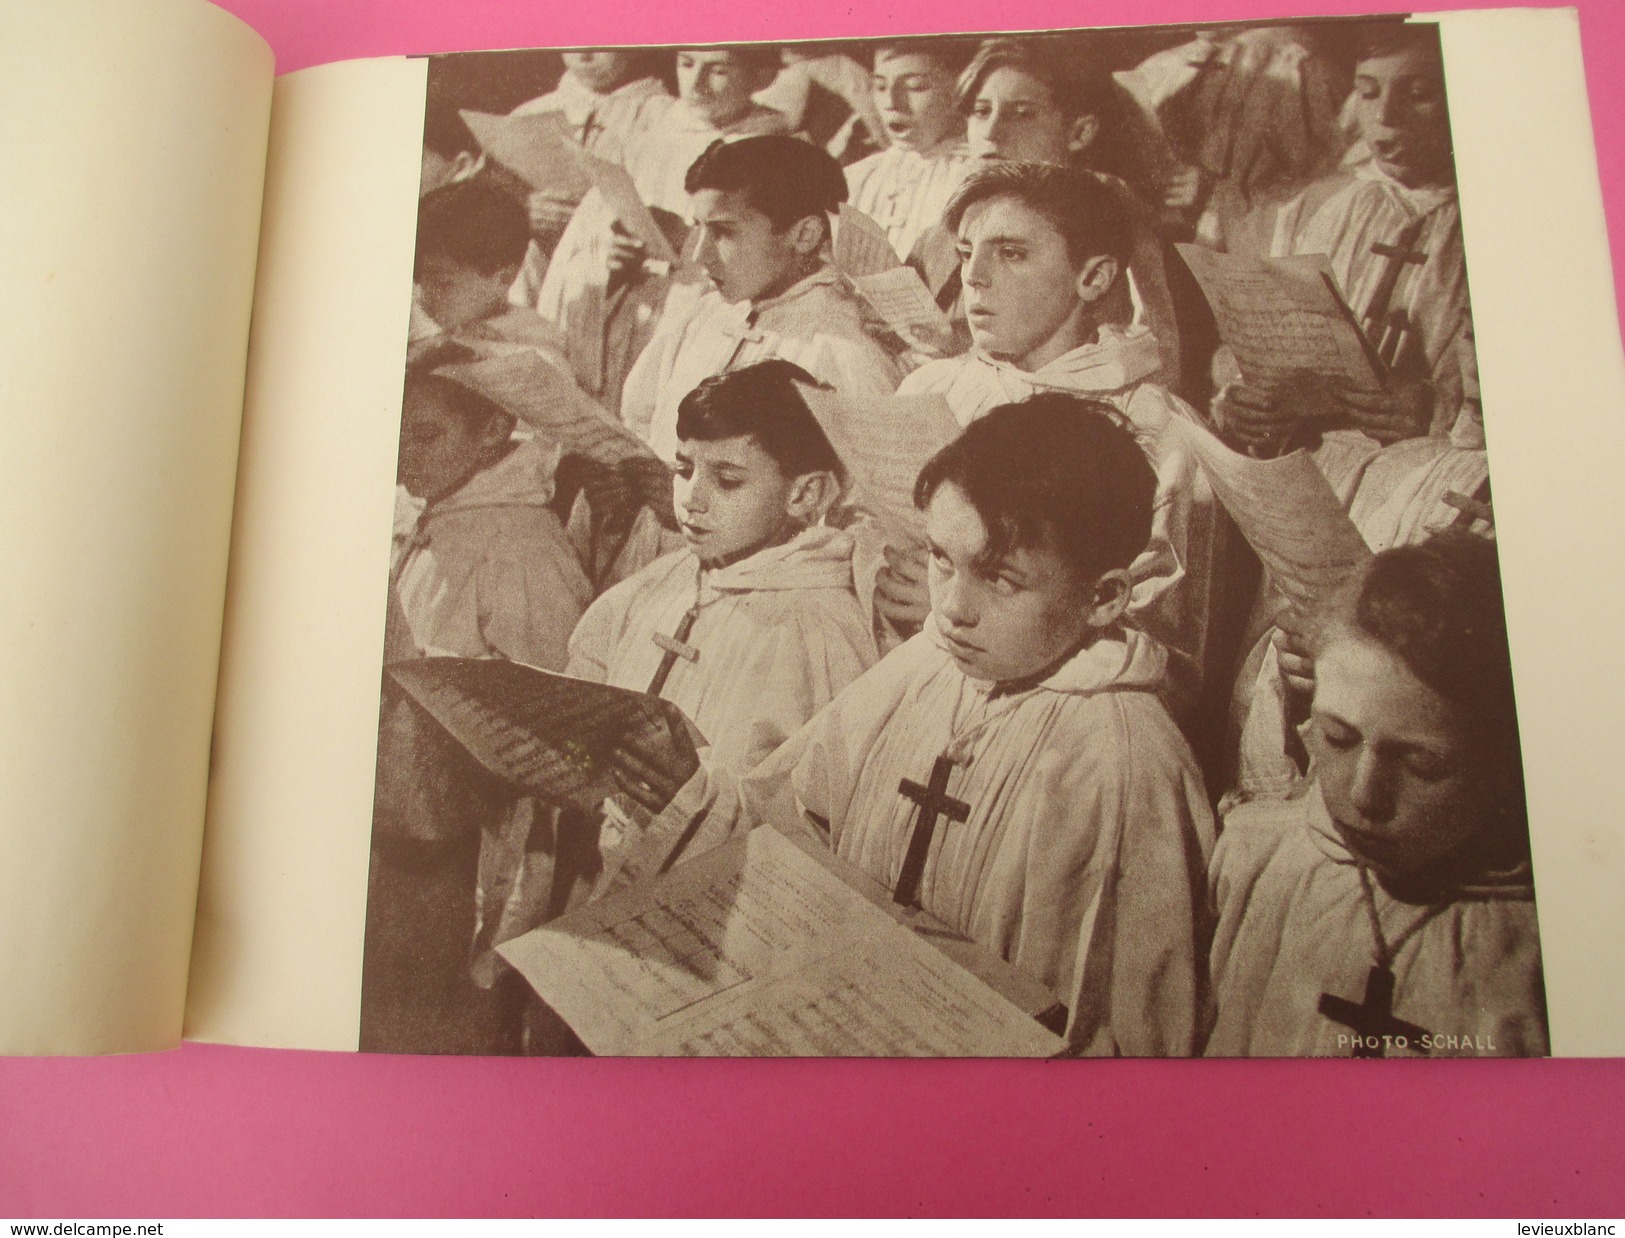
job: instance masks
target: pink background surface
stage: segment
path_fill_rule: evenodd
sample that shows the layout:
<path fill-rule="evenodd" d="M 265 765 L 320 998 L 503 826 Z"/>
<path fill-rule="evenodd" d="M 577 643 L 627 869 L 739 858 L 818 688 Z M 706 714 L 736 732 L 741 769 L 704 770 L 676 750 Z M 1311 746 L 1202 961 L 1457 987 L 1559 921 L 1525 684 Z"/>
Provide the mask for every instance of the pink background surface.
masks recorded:
<path fill-rule="evenodd" d="M 1625 1204 L 1625 1061 L 1482 1062 L 938 1063 L 529 1061 L 392 1058 L 188 1046 L 174 1053 L 94 1060 L 0 1059 L 0 1217 L 266 1215 L 933 1214 L 1619 1216 Z M 838 0 L 745 8 L 743 0 L 638 5 L 632 0 L 563 4 L 515 0 L 221 0 L 269 38 L 283 71 L 344 57 L 542 44 L 828 36 L 1366 12 L 1373 5 L 1322 0 L 1105 0 L 997 5 L 990 0 L 880 0 L 860 9 Z M 1625 250 L 1625 7 L 1616 0 L 1580 0 L 1588 76 L 1617 271 Z"/>

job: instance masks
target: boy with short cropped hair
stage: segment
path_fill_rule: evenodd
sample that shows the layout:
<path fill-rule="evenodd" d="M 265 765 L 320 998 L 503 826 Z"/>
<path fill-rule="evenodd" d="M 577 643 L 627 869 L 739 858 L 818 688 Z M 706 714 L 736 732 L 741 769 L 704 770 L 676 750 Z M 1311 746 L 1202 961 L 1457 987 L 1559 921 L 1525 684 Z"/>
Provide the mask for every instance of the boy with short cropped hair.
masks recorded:
<path fill-rule="evenodd" d="M 699 234 L 697 256 L 714 286 L 683 315 L 668 312 L 629 375 L 622 398 L 622 420 L 646 436 L 654 450 L 668 461 L 674 458 L 677 403 L 705 377 L 772 357 L 784 357 L 840 392 L 863 396 L 889 396 L 901 377 L 896 363 L 866 330 L 864 306 L 826 257 L 832 216 L 848 193 L 840 166 L 823 150 L 789 136 L 763 136 L 713 144 L 688 168 L 685 183 Z"/>
<path fill-rule="evenodd" d="M 708 378 L 679 403 L 673 503 L 686 546 L 609 590 L 588 609 L 571 639 L 570 674 L 657 693 L 677 703 L 710 741 L 714 758 L 742 771 L 755 765 L 876 659 L 873 638 L 854 589 L 849 536 L 822 523 L 842 494 L 844 469 L 801 391 L 817 381 L 791 362 L 773 359 Z"/>
<path fill-rule="evenodd" d="M 813 835 L 891 889 L 896 902 L 921 908 L 1048 986 L 1069 1011 L 1067 1037 L 1076 1053 L 1189 1054 L 1196 1048 L 1206 934 L 1202 874 L 1214 841 L 1212 819 L 1194 759 L 1159 699 L 1167 658 L 1157 642 L 1122 624 L 1130 589 L 1128 569 L 1149 536 L 1157 478 L 1113 409 L 1065 394 L 1047 393 L 990 412 L 925 466 L 916 491 L 931 543 L 931 615 L 925 629 L 849 687 L 744 780 L 701 760 L 677 735 L 658 752 L 619 752 L 609 758 L 624 791 L 656 815 L 611 861 L 603 889 L 645 878 L 758 822 Z"/>
<path fill-rule="evenodd" d="M 1129 616 L 1171 650 L 1181 706 L 1189 706 L 1207 669 L 1209 621 L 1221 516 L 1205 476 L 1174 435 L 1173 419 L 1193 412 L 1156 381 L 1160 370 L 1157 342 L 1147 327 L 1130 324 L 1131 309 L 1123 272 L 1130 228 L 1113 193 L 1089 174 L 1046 164 L 996 163 L 971 173 L 954 197 L 944 218 L 958 236 L 965 301 L 973 344 L 969 354 L 928 363 L 905 378 L 898 394 L 941 394 L 960 421 L 969 425 L 995 406 L 1046 391 L 1066 391 L 1110 405 L 1154 466 L 1159 480 L 1152 534 L 1132 570 L 1135 586 Z M 877 606 L 899 629 L 917 625 L 925 608 L 924 562 L 895 554 L 880 579 Z"/>
<path fill-rule="evenodd" d="M 674 502 L 686 545 L 608 590 L 587 609 L 570 640 L 569 675 L 659 695 L 675 703 L 707 739 L 707 761 L 742 773 L 758 765 L 878 657 L 866 612 L 854 592 L 851 538 L 821 521 L 842 494 L 844 469 L 800 390 L 815 380 L 790 362 L 771 360 L 706 379 L 680 403 Z M 573 846 L 572 835 L 592 828 L 586 822 L 533 817 L 527 809 L 489 841 L 484 886 L 491 899 L 483 914 L 493 945 L 535 927 L 587 894 L 598 867 L 598 848 Z"/>

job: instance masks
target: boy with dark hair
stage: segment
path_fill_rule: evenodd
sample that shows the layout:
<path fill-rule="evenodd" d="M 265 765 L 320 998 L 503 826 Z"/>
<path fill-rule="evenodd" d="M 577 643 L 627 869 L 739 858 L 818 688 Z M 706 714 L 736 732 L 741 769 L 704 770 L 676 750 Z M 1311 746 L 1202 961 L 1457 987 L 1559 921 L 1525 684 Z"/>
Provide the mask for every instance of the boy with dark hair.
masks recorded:
<path fill-rule="evenodd" d="M 1130 324 L 1130 301 L 1122 272 L 1131 232 L 1115 193 L 1089 174 L 1047 164 L 996 163 L 972 173 L 953 198 L 944 217 L 958 237 L 966 309 L 974 348 L 966 355 L 929 362 L 905 378 L 898 394 L 941 394 L 961 423 L 969 425 L 995 406 L 1048 390 L 1070 392 L 1110 406 L 1156 469 L 1159 485 L 1149 544 L 1133 565 L 1132 621 L 1167 646 L 1173 657 L 1180 712 L 1190 705 L 1208 668 L 1208 635 L 1221 516 L 1212 491 L 1194 460 L 1172 432 L 1174 417 L 1194 414 L 1155 380 L 1161 368 L 1156 340 L 1146 326 Z M 880 578 L 876 605 L 898 629 L 912 628 L 924 614 L 924 562 L 894 551 Z"/>
<path fill-rule="evenodd" d="M 424 196 L 420 205 L 415 251 L 414 282 L 417 303 L 429 321 L 414 334 L 432 334 L 434 330 L 451 333 L 506 311 L 508 291 L 521 265 L 529 242 L 529 228 L 524 208 L 510 195 L 480 178 L 449 184 Z"/>
<path fill-rule="evenodd" d="M 511 305 L 507 294 L 529 245 L 529 228 L 523 206 L 512 195 L 487 179 L 489 173 L 439 188 L 421 199 L 416 245 L 413 315 L 410 337 L 415 343 L 440 334 L 502 346 L 531 348 L 560 370 L 569 373 L 558 334 L 534 313 Z"/>
<path fill-rule="evenodd" d="M 632 368 L 622 393 L 622 420 L 646 436 L 659 456 L 674 458 L 677 403 L 706 377 L 772 357 L 789 359 L 835 390 L 860 396 L 889 396 L 901 378 L 895 362 L 866 331 L 864 307 L 826 257 L 832 216 L 846 196 L 846 183 L 839 165 L 824 150 L 789 136 L 764 136 L 712 144 L 688 170 L 685 183 L 698 232 L 697 258 L 714 286 L 681 314 L 670 303 L 653 339 Z"/>
<path fill-rule="evenodd" d="M 744 780 L 706 765 L 675 736 L 662 752 L 625 752 L 610 758 L 625 791 L 657 815 L 613 860 L 604 888 L 643 877 L 760 821 L 815 836 L 891 889 L 898 903 L 922 908 L 1048 986 L 1069 1010 L 1067 1037 L 1077 1053 L 1188 1054 L 1195 1051 L 1205 935 L 1201 884 L 1214 833 L 1202 781 L 1189 750 L 1159 699 L 1167 658 L 1157 642 L 1122 624 L 1131 588 L 1127 569 L 1149 536 L 1157 479 L 1112 409 L 1057 392 L 993 410 L 926 466 L 916 492 L 931 542 L 931 615 L 925 629 L 850 686 Z"/>
<path fill-rule="evenodd" d="M 430 100 L 426 108 L 419 194 L 420 199 L 439 188 L 468 180 L 480 171 L 485 163 L 478 143 L 451 103 L 442 99 Z"/>
<path fill-rule="evenodd" d="M 873 638 L 853 586 L 851 538 L 822 521 L 841 496 L 844 468 L 801 391 L 817 381 L 789 361 L 773 359 L 708 378 L 680 401 L 673 501 L 686 546 L 610 589 L 585 613 L 571 640 L 570 674 L 662 694 L 677 703 L 711 741 L 713 758 L 741 771 L 754 767 L 876 658 Z"/>
<path fill-rule="evenodd" d="M 761 762 L 877 659 L 868 618 L 855 593 L 849 536 L 821 523 L 841 495 L 844 469 L 800 390 L 815 380 L 788 361 L 771 360 L 706 379 L 680 403 L 674 503 L 686 545 L 608 590 L 587 609 L 570 640 L 569 675 L 663 696 L 677 705 L 707 739 L 707 761 L 742 774 Z M 581 819 L 533 821 L 533 807 L 517 813 L 488 846 L 485 889 L 493 896 L 483 915 L 493 945 L 536 927 L 588 893 L 602 859 L 599 847 L 573 845 L 600 815 L 595 806 Z M 609 852 L 618 826 L 606 821 L 599 844 Z"/>
<path fill-rule="evenodd" d="M 1211 320 L 1199 290 L 1167 241 L 1176 232 L 1182 235 L 1179 202 L 1171 203 L 1165 179 L 1178 163 L 1166 142 L 1107 71 L 1092 41 L 1035 36 L 987 40 L 959 81 L 959 104 L 965 114 L 968 151 L 979 164 L 1010 162 L 1053 164 L 1088 172 L 1110 187 L 1131 227 L 1131 249 L 1124 257 L 1137 300 L 1136 319 L 1149 325 L 1160 347 L 1166 385 L 1191 398 L 1203 398 L 1211 350 Z"/>

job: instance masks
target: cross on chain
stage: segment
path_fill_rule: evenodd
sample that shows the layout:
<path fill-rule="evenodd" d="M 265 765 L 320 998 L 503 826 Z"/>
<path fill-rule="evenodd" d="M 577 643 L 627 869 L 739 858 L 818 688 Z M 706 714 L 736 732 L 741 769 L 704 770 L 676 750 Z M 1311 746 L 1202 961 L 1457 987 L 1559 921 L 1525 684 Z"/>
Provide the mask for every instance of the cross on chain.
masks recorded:
<path fill-rule="evenodd" d="M 652 634 L 652 642 L 663 651 L 661 662 L 648 687 L 648 694 L 655 696 L 660 695 L 674 666 L 676 659 L 680 657 L 691 663 L 697 663 L 701 653 L 696 647 L 685 643 L 694 625 L 698 611 L 697 605 L 685 613 L 672 636 L 668 637 L 658 631 Z"/>
<path fill-rule="evenodd" d="M 1392 1012 L 1395 981 L 1393 970 L 1380 964 L 1371 967 L 1368 974 L 1364 999 L 1357 1003 L 1334 994 L 1321 993 L 1318 1009 L 1320 1013 L 1357 1033 L 1352 1056 L 1359 1058 L 1382 1058 L 1387 1040 L 1403 1041 L 1402 1047 L 1418 1047 L 1429 1034 L 1426 1029 L 1398 1018 Z"/>
<path fill-rule="evenodd" d="M 936 758 L 928 785 L 924 786 L 906 777 L 899 782 L 899 793 L 917 804 L 916 819 L 892 900 L 902 906 L 919 908 L 919 889 L 927 856 L 939 816 L 946 815 L 950 820 L 961 823 L 968 819 L 970 804 L 946 795 L 947 783 L 955 762 L 945 754 Z"/>

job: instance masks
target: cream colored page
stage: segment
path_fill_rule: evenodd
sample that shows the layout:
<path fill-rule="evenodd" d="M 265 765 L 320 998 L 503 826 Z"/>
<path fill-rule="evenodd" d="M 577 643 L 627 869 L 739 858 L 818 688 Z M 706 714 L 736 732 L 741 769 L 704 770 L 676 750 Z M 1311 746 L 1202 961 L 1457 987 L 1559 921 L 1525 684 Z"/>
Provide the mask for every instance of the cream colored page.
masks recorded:
<path fill-rule="evenodd" d="M 276 89 L 221 673 L 214 764 L 187 1022 L 189 1038 L 350 1050 L 357 1045 L 370 827 L 399 410 L 408 324 L 425 87 L 425 61 L 392 59 L 325 66 L 279 78 Z"/>
<path fill-rule="evenodd" d="M 1619 780 L 1625 674 L 1620 637 L 1625 628 L 1625 515 L 1620 482 L 1625 473 L 1625 372 L 1575 12 L 1571 10 L 1506 10 L 1441 17 L 1497 526 L 1527 782 L 1537 896 L 1553 1051 L 1557 1055 L 1625 1054 L 1625 822 Z"/>
<path fill-rule="evenodd" d="M 179 1042 L 194 908 L 273 66 L 269 48 L 244 24 L 199 0 L 60 0 L 0 5 L 0 524 L 0 643 L 6 654 L 0 685 L 0 1053 L 82 1053 L 162 1048 Z"/>

